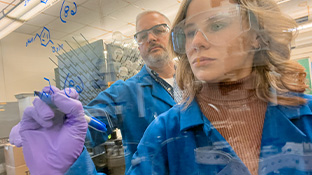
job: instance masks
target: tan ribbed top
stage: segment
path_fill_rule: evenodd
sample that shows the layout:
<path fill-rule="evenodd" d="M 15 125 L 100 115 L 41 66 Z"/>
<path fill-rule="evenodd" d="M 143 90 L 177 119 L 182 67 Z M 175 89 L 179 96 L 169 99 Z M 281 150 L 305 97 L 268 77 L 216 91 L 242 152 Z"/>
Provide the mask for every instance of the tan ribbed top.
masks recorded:
<path fill-rule="evenodd" d="M 256 74 L 251 74 L 251 75 L 238 81 L 226 83 L 206 84 L 204 85 L 202 90 L 196 97 L 202 112 L 220 133 L 229 143 L 234 150 L 253 175 L 256 175 L 258 171 L 258 161 L 260 152 L 261 138 L 267 103 L 259 99 L 256 95 L 254 78 Z"/>

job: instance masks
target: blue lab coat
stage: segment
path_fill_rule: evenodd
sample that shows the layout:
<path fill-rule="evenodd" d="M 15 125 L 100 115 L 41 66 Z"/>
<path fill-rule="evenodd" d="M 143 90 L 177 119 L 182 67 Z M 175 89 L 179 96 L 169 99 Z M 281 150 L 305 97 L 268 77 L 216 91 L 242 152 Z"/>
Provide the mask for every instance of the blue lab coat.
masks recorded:
<path fill-rule="evenodd" d="M 123 144 L 125 151 L 125 156 L 126 170 L 131 166 L 131 159 L 136 150 L 138 144 L 143 135 L 144 132 L 150 123 L 160 114 L 171 108 L 176 102 L 165 89 L 150 76 L 146 69 L 146 65 L 144 65 L 140 72 L 126 81 L 118 80 L 106 90 L 102 92 L 86 106 L 84 108 L 87 115 L 96 117 L 107 125 L 108 132 L 102 133 L 89 128 L 87 135 L 86 142 L 86 147 L 93 147 L 103 143 L 107 140 L 107 137 L 113 129 L 118 128 L 121 130 Z"/>
<path fill-rule="evenodd" d="M 250 174 L 246 167 L 238 157 L 226 140 L 222 136 L 211 124 L 201 111 L 195 99 L 186 110 L 182 110 L 183 106 L 177 105 L 154 120 L 147 129 L 132 160 L 132 166 L 127 174 L 133 175 L 162 174 L 179 175 L 184 174 L 191 175 L 212 174 L 225 175 Z M 279 105 L 268 104 L 263 128 L 259 166 L 259 175 L 272 175 L 276 174 L 287 175 L 305 175 L 312 174 L 312 118 L 311 103 L 312 97 L 307 95 L 301 95 L 308 100 L 307 104 L 295 107 L 287 107 Z M 84 152 L 71 168 L 73 169 L 82 167 L 86 170 L 88 166 L 92 170 L 92 162 Z M 65 175 L 72 175 L 86 171 L 70 171 Z"/>
<path fill-rule="evenodd" d="M 145 133 L 132 160 L 132 166 L 127 174 L 133 175 L 162 174 L 179 175 L 183 174 L 192 175 L 216 175 L 230 175 L 250 174 L 248 170 L 225 139 L 212 125 L 208 119 L 204 116 L 195 99 L 186 110 L 182 110 L 183 106 L 177 105 L 154 120 L 148 128 Z M 294 107 L 287 107 L 279 105 L 268 104 L 263 128 L 259 166 L 259 175 L 271 175 L 275 174 L 288 175 L 303 175 L 312 174 L 312 127 L 311 96 L 300 94 L 310 101 L 305 105 Z"/>

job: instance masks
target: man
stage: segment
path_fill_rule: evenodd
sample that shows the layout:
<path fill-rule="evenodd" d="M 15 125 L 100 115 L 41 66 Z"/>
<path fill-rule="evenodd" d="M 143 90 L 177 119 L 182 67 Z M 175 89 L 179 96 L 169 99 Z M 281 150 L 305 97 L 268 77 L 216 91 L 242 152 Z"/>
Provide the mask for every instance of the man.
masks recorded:
<path fill-rule="evenodd" d="M 167 49 L 170 31 L 168 18 L 156 11 L 147 11 L 137 15 L 135 40 L 138 42 L 140 52 L 145 64 L 139 73 L 126 81 L 117 81 L 109 88 L 102 92 L 82 110 L 81 104 L 73 99 L 78 97 L 74 94 L 69 98 L 65 98 L 61 91 L 55 88 L 52 96 L 55 104 L 59 110 L 66 114 L 64 122 L 55 122 L 53 118 L 57 118 L 55 113 L 40 100 L 36 99 L 33 107 L 26 109 L 20 125 L 21 142 L 16 140 L 14 129 L 11 132 L 10 142 L 19 146 L 23 146 L 26 162 L 32 174 L 80 174 L 95 174 L 94 166 L 90 162 L 86 151 L 83 147 L 83 143 L 82 139 L 86 135 L 85 122 L 81 117 L 85 113 L 98 119 L 107 124 L 108 131 L 104 133 L 90 128 L 87 134 L 87 146 L 96 146 L 106 141 L 109 134 L 116 128 L 120 128 L 122 135 L 123 145 L 125 150 L 126 172 L 131 165 L 131 159 L 142 136 L 147 127 L 154 119 L 158 115 L 168 110 L 175 104 L 173 92 L 173 78 L 175 71 L 173 61 Z M 39 159 L 44 153 L 49 159 Z M 37 137 L 32 137 L 34 133 Z"/>
<path fill-rule="evenodd" d="M 135 38 L 138 43 L 141 56 L 145 63 L 142 69 L 138 74 L 126 81 L 117 81 L 108 89 L 102 92 L 84 108 L 87 114 L 95 117 L 108 124 L 107 128 L 110 132 L 103 133 L 90 129 L 91 136 L 89 145 L 94 146 L 100 144 L 106 141 L 107 136 L 111 131 L 117 127 L 121 130 L 123 144 L 125 151 L 126 169 L 129 168 L 132 156 L 145 130 L 150 123 L 158 115 L 166 111 L 175 104 L 173 97 L 173 76 L 175 72 L 174 65 L 167 49 L 169 38 L 169 20 L 163 15 L 158 12 L 152 11 L 140 13 L 137 17 Z"/>

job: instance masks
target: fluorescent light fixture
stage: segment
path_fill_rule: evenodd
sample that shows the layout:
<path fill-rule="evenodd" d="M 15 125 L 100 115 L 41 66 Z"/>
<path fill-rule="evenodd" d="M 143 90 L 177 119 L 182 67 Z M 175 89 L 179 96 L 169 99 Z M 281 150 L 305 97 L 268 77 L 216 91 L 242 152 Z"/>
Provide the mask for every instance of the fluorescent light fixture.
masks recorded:
<path fill-rule="evenodd" d="M 22 16 L 20 18 L 21 20 L 25 20 L 27 21 L 31 19 L 33 17 L 39 14 L 44 11 L 47 7 L 48 7 L 50 6 L 46 4 L 40 3 Z"/>
<path fill-rule="evenodd" d="M 60 0 L 48 0 L 47 3 L 42 3 L 41 0 L 30 0 L 25 5 L 25 1 L 21 1 L 14 7 L 7 12 L 3 11 L 1 12 L 5 15 L 0 18 L 0 39 L 1 39 L 18 28 L 19 27 L 25 22 L 29 20 L 39 14 L 59 1 Z"/>
<path fill-rule="evenodd" d="M 0 31 L 4 29 L 6 27 L 11 23 L 13 22 L 13 20 L 8 18 L 4 18 L 0 20 L 1 21 L 0 26 Z"/>
<path fill-rule="evenodd" d="M 308 24 L 301 25 L 297 27 L 298 30 L 302 30 L 310 28 L 312 28 L 312 22 L 310 23 L 306 23 Z"/>
<path fill-rule="evenodd" d="M 15 7 L 5 14 L 5 16 L 9 16 L 11 18 L 19 19 L 19 18 L 33 8 L 38 4 L 42 2 L 39 0 L 31 0 L 26 3 L 27 4 L 23 3 L 26 1 L 22 1 L 15 6 Z"/>
<path fill-rule="evenodd" d="M 15 21 L 13 22 L 7 26 L 7 27 L 0 31 L 0 39 L 1 39 L 12 32 L 13 31 L 19 27 L 24 23 L 21 22 Z"/>
<path fill-rule="evenodd" d="M 296 28 L 288 29 L 289 30 L 284 32 L 291 32 L 303 30 L 312 28 L 312 22 L 308 23 L 307 23 L 303 25 L 301 25 Z"/>
<path fill-rule="evenodd" d="M 278 0 L 277 3 L 277 4 L 281 4 L 289 1 L 291 0 Z"/>

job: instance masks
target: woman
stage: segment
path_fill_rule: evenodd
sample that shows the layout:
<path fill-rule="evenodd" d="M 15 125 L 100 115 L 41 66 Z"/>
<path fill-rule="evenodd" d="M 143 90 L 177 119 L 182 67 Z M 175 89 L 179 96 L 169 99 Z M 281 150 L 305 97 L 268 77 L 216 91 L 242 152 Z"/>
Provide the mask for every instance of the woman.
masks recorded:
<path fill-rule="evenodd" d="M 184 103 L 176 106 L 167 112 L 159 116 L 147 129 L 134 156 L 129 174 L 257 174 L 307 174 L 312 173 L 312 126 L 311 97 L 303 94 L 306 88 L 305 81 L 306 74 L 303 67 L 290 60 L 290 43 L 293 37 L 292 31 L 296 26 L 295 22 L 281 13 L 276 3 L 272 0 L 184 0 L 177 15 L 172 33 L 173 50 L 180 59 L 177 74 L 178 85 L 185 91 Z"/>

